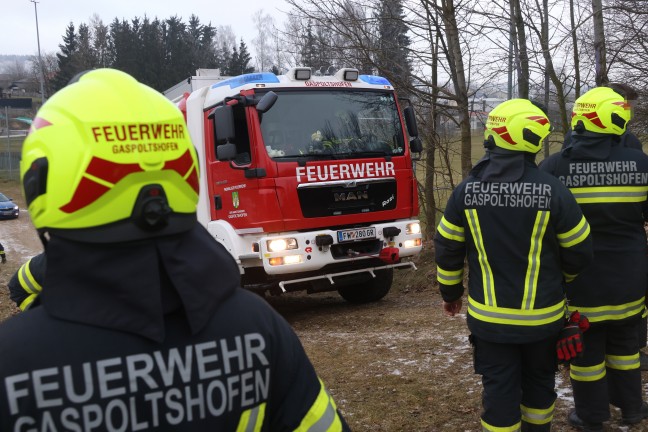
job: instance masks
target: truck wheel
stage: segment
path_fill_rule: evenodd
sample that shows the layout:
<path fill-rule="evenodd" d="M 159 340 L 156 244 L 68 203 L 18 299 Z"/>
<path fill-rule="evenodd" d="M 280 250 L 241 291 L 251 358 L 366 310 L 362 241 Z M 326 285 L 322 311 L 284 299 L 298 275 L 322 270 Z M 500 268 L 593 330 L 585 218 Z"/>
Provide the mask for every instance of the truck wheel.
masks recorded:
<path fill-rule="evenodd" d="M 345 286 L 338 289 L 340 296 L 350 303 L 359 304 L 374 302 L 379 300 L 386 296 L 391 287 L 393 279 L 393 269 L 389 268 L 384 270 L 375 271 L 376 277 L 374 278 L 370 276 L 370 280 Z"/>

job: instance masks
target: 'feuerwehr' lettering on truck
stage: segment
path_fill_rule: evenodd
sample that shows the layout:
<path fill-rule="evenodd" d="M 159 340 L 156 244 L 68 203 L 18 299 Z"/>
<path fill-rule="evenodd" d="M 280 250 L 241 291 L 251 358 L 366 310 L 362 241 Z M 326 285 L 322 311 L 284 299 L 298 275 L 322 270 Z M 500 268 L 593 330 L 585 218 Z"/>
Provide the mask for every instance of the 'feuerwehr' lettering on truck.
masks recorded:
<path fill-rule="evenodd" d="M 354 163 L 330 165 L 308 166 L 300 166 L 296 168 L 296 174 L 297 182 L 302 182 L 327 181 L 366 178 L 370 178 L 390 176 L 395 176 L 394 162 L 380 161 L 382 162 L 372 162 Z"/>

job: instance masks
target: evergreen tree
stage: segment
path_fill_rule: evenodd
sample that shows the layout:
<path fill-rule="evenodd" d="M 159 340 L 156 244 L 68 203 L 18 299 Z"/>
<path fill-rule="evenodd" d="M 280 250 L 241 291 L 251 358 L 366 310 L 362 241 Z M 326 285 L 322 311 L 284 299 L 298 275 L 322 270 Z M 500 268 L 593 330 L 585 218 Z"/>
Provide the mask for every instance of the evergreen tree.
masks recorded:
<path fill-rule="evenodd" d="M 226 75 L 230 76 L 234 76 L 239 75 L 240 66 L 238 50 L 235 45 L 232 48 L 231 55 L 227 64 L 226 69 Z"/>
<path fill-rule="evenodd" d="M 332 40 L 333 38 L 333 34 L 329 26 L 321 25 L 315 25 L 315 43 L 314 47 L 315 53 L 315 62 L 314 66 L 316 70 L 318 70 L 323 74 L 328 74 L 334 65 L 334 53 Z"/>
<path fill-rule="evenodd" d="M 163 36 L 162 24 L 157 18 L 152 21 L 147 17 L 144 17 L 139 31 L 140 48 L 138 57 L 141 65 L 139 69 L 137 78 L 142 82 L 158 90 L 162 91 L 171 86 L 164 78 L 163 74 L 160 72 L 164 70 L 165 46 Z"/>
<path fill-rule="evenodd" d="M 216 65 L 221 71 L 221 75 L 229 75 L 229 68 L 232 60 L 232 51 L 227 43 L 223 42 L 220 47 L 217 51 L 216 56 Z"/>
<path fill-rule="evenodd" d="M 317 66 L 316 43 L 316 39 L 312 32 L 312 24 L 309 19 L 307 27 L 306 32 L 303 36 L 304 44 L 301 50 L 301 65 L 316 70 Z"/>
<path fill-rule="evenodd" d="M 121 70 L 128 73 L 134 74 L 135 70 L 134 66 L 136 62 L 138 51 L 136 46 L 133 42 L 137 37 L 133 31 L 129 22 L 125 20 L 119 21 L 116 17 L 110 26 L 110 40 L 109 44 L 110 52 L 110 56 L 113 60 L 111 67 Z"/>
<path fill-rule="evenodd" d="M 77 62 L 76 67 L 81 71 L 92 69 L 97 66 L 96 54 L 94 50 L 89 26 L 85 24 L 79 24 L 77 39 L 78 43 L 77 54 L 76 52 Z"/>
<path fill-rule="evenodd" d="M 216 34 L 216 30 L 211 24 L 207 25 L 202 25 L 199 19 L 195 14 L 190 17 L 187 31 L 188 35 L 188 42 L 191 55 L 192 70 L 196 70 L 200 68 L 216 68 L 216 52 L 214 49 L 214 38 Z"/>
<path fill-rule="evenodd" d="M 165 89 L 195 74 L 192 62 L 191 51 L 187 30 L 187 26 L 176 16 L 164 20 L 166 31 L 164 35 L 165 49 L 165 63 L 163 76 Z"/>
<path fill-rule="evenodd" d="M 227 75 L 234 76 L 253 72 L 254 68 L 248 64 L 251 62 L 251 56 L 248 51 L 246 45 L 242 39 L 241 40 L 238 50 L 234 45 L 232 52 L 231 58 L 228 65 L 227 69 Z"/>
<path fill-rule="evenodd" d="M 411 62 L 409 55 L 410 38 L 407 34 L 409 29 L 404 16 L 402 0 L 381 0 L 377 15 L 379 36 L 376 63 L 379 74 L 388 78 L 399 91 L 402 97 L 408 94 L 411 83 Z"/>
<path fill-rule="evenodd" d="M 254 72 L 254 67 L 250 63 L 252 59 L 251 55 L 248 50 L 247 46 L 241 38 L 241 40 L 238 51 L 239 55 L 239 62 L 240 66 L 241 74 L 245 74 Z"/>
<path fill-rule="evenodd" d="M 60 52 L 56 54 L 58 61 L 58 70 L 51 82 L 52 90 L 55 92 L 67 85 L 70 80 L 78 71 L 76 64 L 76 54 L 78 46 L 74 23 L 70 22 L 63 38 L 63 43 L 59 45 Z"/>
<path fill-rule="evenodd" d="M 108 26 L 104 25 L 102 20 L 95 14 L 91 19 L 90 27 L 93 36 L 92 39 L 92 45 L 96 57 L 97 67 L 107 67 L 112 64 L 112 59 L 110 58 L 109 41 L 109 30 Z"/>

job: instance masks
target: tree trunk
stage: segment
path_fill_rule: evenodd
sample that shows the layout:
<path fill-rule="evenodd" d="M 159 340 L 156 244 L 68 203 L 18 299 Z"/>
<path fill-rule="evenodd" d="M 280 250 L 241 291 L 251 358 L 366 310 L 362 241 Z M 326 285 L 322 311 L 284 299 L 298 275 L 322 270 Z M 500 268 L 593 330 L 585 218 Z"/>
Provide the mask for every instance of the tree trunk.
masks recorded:
<path fill-rule="evenodd" d="M 608 83 L 606 55 L 605 38 L 602 5 L 602 0 L 592 0 L 593 18 L 594 43 L 595 65 L 596 77 L 595 78 L 597 87 Z"/>
<path fill-rule="evenodd" d="M 430 113 L 426 154 L 425 178 L 424 185 L 426 227 L 425 230 L 425 238 L 430 239 L 434 238 L 436 227 L 436 216 L 437 212 L 435 196 L 435 173 L 436 165 L 435 156 L 439 137 L 437 132 L 438 116 L 437 101 L 439 92 L 438 89 L 438 75 L 439 41 L 440 37 L 438 27 L 434 30 L 428 26 L 428 34 L 432 54 L 431 61 L 431 78 L 432 90 L 430 104 Z M 437 19 L 434 20 L 430 19 L 432 12 L 426 3 L 425 7 L 428 18 L 428 23 L 437 22 Z"/>
<path fill-rule="evenodd" d="M 518 80 L 518 98 L 529 98 L 529 60 L 524 22 L 519 0 L 511 0 L 513 6 L 514 18 L 516 29 L 518 45 L 518 62 L 517 66 Z"/>
<path fill-rule="evenodd" d="M 579 50 L 578 39 L 576 33 L 576 27 L 574 7 L 574 0 L 570 0 L 570 18 L 572 45 L 573 43 L 574 75 L 575 97 L 576 98 L 580 97 L 581 90 L 580 67 Z"/>
<path fill-rule="evenodd" d="M 461 162 L 462 176 L 466 177 L 471 169 L 472 165 L 470 120 L 468 106 L 467 88 L 465 74 L 458 28 L 456 20 L 454 0 L 441 0 L 442 8 L 442 13 L 446 38 L 448 46 L 448 60 L 457 101 L 457 111 L 461 135 Z"/>

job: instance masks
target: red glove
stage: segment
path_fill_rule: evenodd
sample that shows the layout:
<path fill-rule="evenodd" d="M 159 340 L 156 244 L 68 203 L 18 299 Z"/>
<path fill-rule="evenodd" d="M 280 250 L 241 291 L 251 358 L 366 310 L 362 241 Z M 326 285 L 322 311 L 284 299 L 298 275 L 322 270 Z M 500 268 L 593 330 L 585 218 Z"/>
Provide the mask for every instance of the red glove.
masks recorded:
<path fill-rule="evenodd" d="M 567 321 L 564 328 L 561 331 L 556 346 L 558 360 L 561 362 L 567 362 L 578 356 L 582 356 L 583 348 L 582 333 L 589 329 L 589 323 L 588 319 L 575 310 Z"/>

